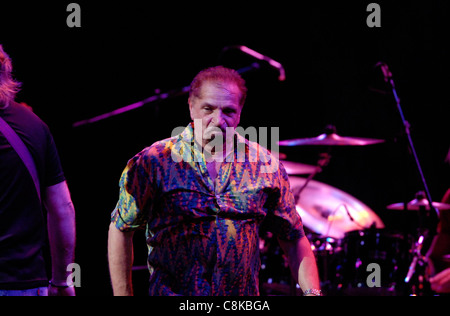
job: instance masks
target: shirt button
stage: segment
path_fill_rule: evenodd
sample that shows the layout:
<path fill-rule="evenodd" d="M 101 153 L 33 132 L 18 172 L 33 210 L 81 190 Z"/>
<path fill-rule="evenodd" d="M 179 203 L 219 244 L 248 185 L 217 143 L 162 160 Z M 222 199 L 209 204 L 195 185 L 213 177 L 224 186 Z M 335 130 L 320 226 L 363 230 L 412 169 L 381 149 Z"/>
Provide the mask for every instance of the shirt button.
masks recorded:
<path fill-rule="evenodd" d="M 220 196 L 218 194 L 216 195 L 215 196 L 215 200 L 216 204 L 220 209 L 221 205 L 220 200 Z"/>

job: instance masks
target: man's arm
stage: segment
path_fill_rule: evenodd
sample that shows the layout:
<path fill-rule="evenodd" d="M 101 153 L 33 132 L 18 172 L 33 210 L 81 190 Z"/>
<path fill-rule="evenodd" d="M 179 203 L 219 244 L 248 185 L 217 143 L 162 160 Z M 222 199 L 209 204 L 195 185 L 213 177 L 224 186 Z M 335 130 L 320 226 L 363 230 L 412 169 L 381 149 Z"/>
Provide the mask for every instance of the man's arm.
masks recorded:
<path fill-rule="evenodd" d="M 318 275 L 318 271 L 314 254 L 312 251 L 308 238 L 304 237 L 295 241 L 284 241 L 279 238 L 279 243 L 285 254 L 287 255 L 291 271 L 294 277 L 303 291 L 310 290 L 320 290 L 320 283 Z"/>
<path fill-rule="evenodd" d="M 134 232 L 123 232 L 117 229 L 113 223 L 111 223 L 109 228 L 108 241 L 108 255 L 110 274 L 114 296 L 133 296 L 132 276 L 133 254 L 133 238 Z"/>
<path fill-rule="evenodd" d="M 52 284 L 66 286 L 67 284 L 67 278 L 72 271 L 67 271 L 67 266 L 74 262 L 75 242 L 76 238 L 75 227 L 75 212 L 66 180 L 53 186 L 47 187 L 44 200 L 48 213 L 48 231 L 52 264 Z M 65 295 L 70 296 L 75 295 L 75 291 L 73 287 L 60 288 L 58 287 L 51 287 L 50 291 L 50 295 Z"/>

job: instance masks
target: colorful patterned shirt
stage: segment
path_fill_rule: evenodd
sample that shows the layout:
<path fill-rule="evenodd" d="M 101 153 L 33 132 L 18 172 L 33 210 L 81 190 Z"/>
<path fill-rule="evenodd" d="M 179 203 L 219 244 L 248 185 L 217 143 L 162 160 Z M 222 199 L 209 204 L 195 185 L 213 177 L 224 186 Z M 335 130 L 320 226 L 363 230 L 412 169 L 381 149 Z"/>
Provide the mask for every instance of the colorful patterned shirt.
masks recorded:
<path fill-rule="evenodd" d="M 259 295 L 258 279 L 260 267 L 259 240 L 259 227 L 264 218 L 269 222 L 272 230 L 282 240 L 296 240 L 304 236 L 303 225 L 297 212 L 285 170 L 267 150 L 236 133 L 234 150 L 226 158 L 222 164 L 215 180 L 210 178 L 201 148 L 195 145 L 192 122 L 181 134 L 155 143 L 138 154 L 129 161 L 120 179 L 120 198 L 110 218 L 121 231 L 130 231 L 146 227 L 146 234 L 149 250 L 148 263 L 151 274 L 149 295 Z"/>

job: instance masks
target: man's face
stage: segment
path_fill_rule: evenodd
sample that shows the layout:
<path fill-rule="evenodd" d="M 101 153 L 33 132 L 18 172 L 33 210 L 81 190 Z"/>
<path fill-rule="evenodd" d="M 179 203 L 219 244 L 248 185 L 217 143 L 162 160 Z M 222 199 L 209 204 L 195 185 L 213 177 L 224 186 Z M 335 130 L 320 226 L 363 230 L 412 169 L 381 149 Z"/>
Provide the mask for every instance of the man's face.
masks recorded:
<path fill-rule="evenodd" d="M 226 83 L 204 82 L 201 87 L 199 96 L 194 96 L 189 99 L 189 104 L 191 119 L 195 122 L 201 121 L 202 135 L 202 140 L 195 139 L 201 144 L 203 148 L 216 137 L 220 132 L 224 142 L 226 139 L 226 127 L 234 129 L 238 126 L 240 120 L 240 116 L 242 108 L 239 103 L 240 99 L 240 92 L 237 86 L 232 83 Z M 235 134 L 228 135 L 229 138 Z M 197 125 L 195 129 L 199 128 Z"/>

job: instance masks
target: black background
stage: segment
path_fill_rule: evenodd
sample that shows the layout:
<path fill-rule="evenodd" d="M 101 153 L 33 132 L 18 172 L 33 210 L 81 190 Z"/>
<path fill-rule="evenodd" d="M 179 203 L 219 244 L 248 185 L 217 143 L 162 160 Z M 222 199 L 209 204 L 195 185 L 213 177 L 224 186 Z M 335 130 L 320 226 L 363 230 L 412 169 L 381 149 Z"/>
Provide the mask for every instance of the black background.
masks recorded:
<path fill-rule="evenodd" d="M 148 104 L 142 108 L 89 125 L 73 128 L 72 124 L 150 97 L 157 91 L 165 92 L 187 86 L 201 69 L 219 64 L 238 69 L 257 61 L 235 50 L 221 54 L 223 48 L 232 45 L 245 45 L 280 62 L 286 70 L 286 81 L 280 83 L 277 71 L 263 64 L 262 69 L 244 74 L 249 90 L 241 121 L 241 127 L 279 127 L 280 139 L 314 137 L 322 133 L 327 124 L 336 125 L 338 135 L 386 139 L 385 144 L 363 147 L 333 148 L 331 164 L 315 179 L 345 191 L 372 208 L 385 222 L 387 228 L 396 227 L 403 218 L 385 209 L 388 204 L 412 200 L 422 186 L 404 137 L 402 123 L 392 95 L 376 63 L 384 60 L 392 71 L 405 116 L 411 126 L 411 133 L 433 200 L 439 201 L 449 186 L 449 165 L 444 162 L 450 146 L 448 117 L 449 53 L 448 38 L 449 2 L 444 0 L 427 1 L 376 1 L 381 7 L 381 28 L 369 28 L 366 23 L 368 1 L 302 2 L 223 2 L 154 4 L 150 1 L 76 1 L 81 7 L 81 28 L 69 28 L 66 24 L 68 1 L 15 1 L 0 7 L 0 42 L 13 60 L 15 77 L 24 84 L 17 101 L 26 102 L 50 126 L 56 140 L 77 213 L 77 262 L 81 267 L 82 280 L 78 295 L 111 295 L 107 266 L 106 245 L 109 216 L 118 198 L 118 180 L 127 160 L 154 141 L 171 136 L 174 127 L 187 125 L 190 120 L 186 95 Z M 314 165 L 321 150 L 316 147 L 279 148 L 291 160 Z M 136 242 L 136 265 L 145 265 L 146 247 L 144 242 Z M 136 281 L 137 294 L 145 294 L 145 282 Z M 146 279 L 145 272 L 135 272 L 135 279 Z"/>

